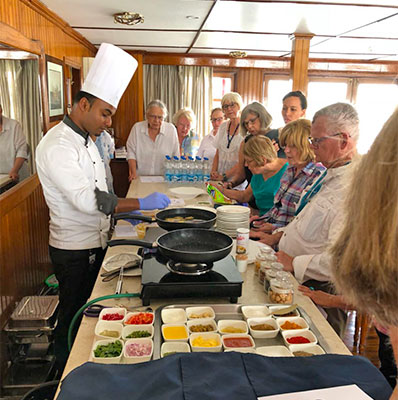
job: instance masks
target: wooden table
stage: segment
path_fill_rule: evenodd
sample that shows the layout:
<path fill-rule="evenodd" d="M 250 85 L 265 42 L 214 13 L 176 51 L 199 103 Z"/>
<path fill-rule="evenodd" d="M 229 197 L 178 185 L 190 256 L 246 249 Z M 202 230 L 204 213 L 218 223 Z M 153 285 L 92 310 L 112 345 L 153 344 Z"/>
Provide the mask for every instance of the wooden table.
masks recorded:
<path fill-rule="evenodd" d="M 304 296 L 296 290 L 295 301 L 299 306 L 303 308 L 323 337 L 329 348 L 333 353 L 350 355 L 350 352 L 313 303 L 308 297 Z M 88 360 L 94 339 L 94 330 L 98 319 L 94 318 L 83 317 L 63 375 L 64 378 L 68 373 Z M 254 265 L 249 265 L 246 272 L 241 275 L 244 281 L 242 295 L 237 301 L 242 304 L 257 304 L 266 303 L 268 299 L 254 272 Z M 145 183 L 135 180 L 130 186 L 127 197 L 143 197 L 155 191 L 167 192 L 169 186 L 165 183 Z M 227 299 L 212 298 L 200 299 L 195 298 L 183 299 L 156 299 L 151 301 L 151 306 L 154 310 L 166 304 L 207 303 L 227 303 Z M 105 295 L 115 293 L 116 280 L 104 284 L 98 276 L 90 300 Z M 125 277 L 123 283 L 123 293 L 141 293 L 141 277 Z M 112 306 L 120 304 L 127 307 L 141 306 L 141 301 L 138 297 L 101 301 L 101 304 Z M 107 249 L 105 260 L 114 255 L 123 252 L 137 251 L 139 247 L 131 246 L 116 246 Z M 187 205 L 210 200 L 208 194 L 204 194 L 192 200 L 186 201 Z"/>

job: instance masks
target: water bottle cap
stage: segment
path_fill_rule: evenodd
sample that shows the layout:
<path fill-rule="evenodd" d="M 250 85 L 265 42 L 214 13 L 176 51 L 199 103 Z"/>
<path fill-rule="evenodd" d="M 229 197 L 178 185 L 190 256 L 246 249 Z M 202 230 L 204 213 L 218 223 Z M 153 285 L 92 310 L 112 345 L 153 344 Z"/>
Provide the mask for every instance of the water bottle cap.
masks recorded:
<path fill-rule="evenodd" d="M 181 160 L 182 160 L 186 161 L 186 157 L 185 156 L 181 156 Z"/>
<path fill-rule="evenodd" d="M 173 159 L 177 161 L 180 159 L 176 156 L 173 156 Z"/>
<path fill-rule="evenodd" d="M 203 160 L 208 161 L 209 159 L 210 158 L 204 157 Z"/>
<path fill-rule="evenodd" d="M 167 155 L 164 157 L 168 160 L 171 160 L 171 157 L 168 155 Z"/>
<path fill-rule="evenodd" d="M 194 161 L 194 158 L 191 156 L 188 157 L 190 161 Z"/>
<path fill-rule="evenodd" d="M 201 157 L 197 156 L 196 155 L 196 160 L 201 161 Z"/>

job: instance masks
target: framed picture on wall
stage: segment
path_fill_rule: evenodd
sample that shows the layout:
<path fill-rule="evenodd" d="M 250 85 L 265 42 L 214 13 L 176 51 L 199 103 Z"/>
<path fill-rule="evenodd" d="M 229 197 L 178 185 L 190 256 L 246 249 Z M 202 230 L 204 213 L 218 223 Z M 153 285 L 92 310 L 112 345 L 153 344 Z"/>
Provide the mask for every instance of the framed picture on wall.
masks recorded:
<path fill-rule="evenodd" d="M 62 119 L 65 112 L 64 95 L 64 84 L 63 65 L 62 61 L 56 59 L 52 57 L 46 56 L 47 72 L 48 94 L 49 107 L 49 111 L 50 121 L 54 121 Z"/>

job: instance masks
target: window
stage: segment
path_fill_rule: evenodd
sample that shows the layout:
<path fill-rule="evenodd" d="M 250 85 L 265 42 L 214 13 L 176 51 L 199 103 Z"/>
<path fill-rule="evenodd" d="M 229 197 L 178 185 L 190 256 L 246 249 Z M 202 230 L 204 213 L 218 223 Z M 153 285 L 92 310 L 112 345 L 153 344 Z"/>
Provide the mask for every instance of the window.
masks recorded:
<path fill-rule="evenodd" d="M 221 107 L 221 100 L 224 95 L 229 92 L 233 91 L 234 85 L 234 73 L 226 72 L 217 72 L 213 74 L 212 83 L 213 100 L 213 104 L 212 108 Z"/>
<path fill-rule="evenodd" d="M 282 99 L 287 93 L 291 91 L 292 84 L 288 77 L 284 77 L 272 78 L 267 79 L 266 85 L 267 91 L 266 96 L 264 96 L 267 100 L 265 104 L 264 104 L 267 110 L 271 115 L 273 119 L 271 126 L 272 129 L 276 129 L 284 126 L 284 122 L 281 114 L 282 106 Z"/>

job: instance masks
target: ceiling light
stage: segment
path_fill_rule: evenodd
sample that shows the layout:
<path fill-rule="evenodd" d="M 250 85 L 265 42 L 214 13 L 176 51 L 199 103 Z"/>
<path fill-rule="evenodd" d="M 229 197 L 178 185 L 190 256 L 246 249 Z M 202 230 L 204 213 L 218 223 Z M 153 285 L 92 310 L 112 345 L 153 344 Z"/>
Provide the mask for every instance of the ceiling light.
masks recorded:
<path fill-rule="evenodd" d="M 197 20 L 200 18 L 197 16 L 188 15 L 187 17 L 186 15 L 186 19 L 193 20 Z"/>
<path fill-rule="evenodd" d="M 126 25 L 135 25 L 144 22 L 144 18 L 141 14 L 137 13 L 129 12 L 122 12 L 120 13 L 116 13 L 113 15 L 115 24 L 116 23 L 118 23 Z"/>
<path fill-rule="evenodd" d="M 229 54 L 230 57 L 235 58 L 243 58 L 247 57 L 247 53 L 243 51 L 231 51 Z"/>

